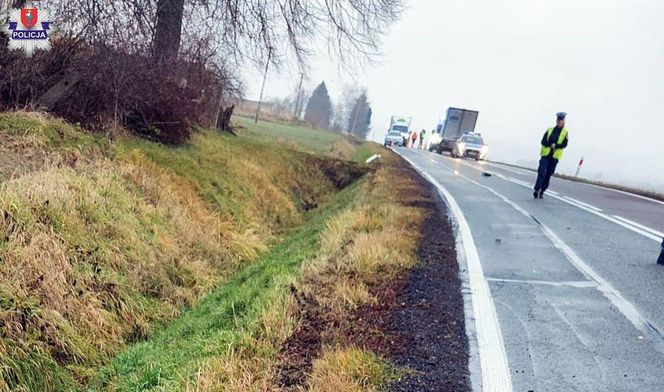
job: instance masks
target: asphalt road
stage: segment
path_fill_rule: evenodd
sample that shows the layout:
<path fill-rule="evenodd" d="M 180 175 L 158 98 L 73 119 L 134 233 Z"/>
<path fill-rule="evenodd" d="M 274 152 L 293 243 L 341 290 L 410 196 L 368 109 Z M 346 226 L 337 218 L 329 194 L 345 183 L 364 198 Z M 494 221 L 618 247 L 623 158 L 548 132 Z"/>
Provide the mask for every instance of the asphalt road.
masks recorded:
<path fill-rule="evenodd" d="M 451 158 L 424 151 L 397 149 L 401 154 L 417 167 L 433 182 L 445 190 L 456 206 L 451 212 L 463 216 L 456 229 L 467 237 L 459 237 L 467 258 L 468 300 L 473 306 L 467 306 L 470 341 L 475 343 L 472 368 L 475 389 L 487 391 L 664 391 L 664 267 L 655 264 L 664 230 L 664 203 L 616 191 L 554 178 L 551 187 L 553 192 L 541 200 L 531 197 L 535 173 L 495 164 Z"/>

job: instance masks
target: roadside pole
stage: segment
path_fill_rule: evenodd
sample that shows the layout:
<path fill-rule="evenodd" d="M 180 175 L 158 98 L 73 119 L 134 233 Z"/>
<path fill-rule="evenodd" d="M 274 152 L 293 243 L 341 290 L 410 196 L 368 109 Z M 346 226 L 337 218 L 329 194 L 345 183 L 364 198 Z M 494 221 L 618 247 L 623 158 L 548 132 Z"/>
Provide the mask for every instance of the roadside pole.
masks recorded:
<path fill-rule="evenodd" d="M 580 170 L 584 162 L 584 157 L 582 156 L 579 162 L 576 172 L 575 177 L 578 177 L 579 175 Z"/>
<path fill-rule="evenodd" d="M 255 124 L 257 124 L 259 118 L 259 114 L 261 106 L 266 80 L 270 62 L 271 60 L 271 56 L 272 48 L 269 48 L 268 53 L 266 64 L 263 81 L 260 94 L 255 117 Z"/>
<path fill-rule="evenodd" d="M 300 106 L 300 98 L 302 87 L 303 80 L 304 76 L 304 73 L 301 73 L 301 75 L 297 92 L 296 100 L 295 104 L 294 119 L 295 121 L 299 121 L 300 117 L 300 112 L 301 110 L 299 106 Z"/>

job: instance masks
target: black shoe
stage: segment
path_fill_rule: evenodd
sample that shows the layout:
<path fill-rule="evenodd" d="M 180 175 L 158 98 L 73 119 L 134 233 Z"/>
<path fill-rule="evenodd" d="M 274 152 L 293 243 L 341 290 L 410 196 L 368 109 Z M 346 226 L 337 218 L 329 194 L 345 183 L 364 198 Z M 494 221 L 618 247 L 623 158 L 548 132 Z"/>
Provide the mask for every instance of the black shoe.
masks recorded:
<path fill-rule="evenodd" d="M 657 260 L 657 264 L 664 265 L 664 250 L 662 250 Z"/>
<path fill-rule="evenodd" d="M 539 198 L 542 199 L 543 199 L 543 197 L 544 191 L 540 191 L 539 194 Z"/>
<path fill-rule="evenodd" d="M 534 198 L 538 198 L 538 191 L 534 191 L 536 192 L 533 192 L 533 196 Z"/>

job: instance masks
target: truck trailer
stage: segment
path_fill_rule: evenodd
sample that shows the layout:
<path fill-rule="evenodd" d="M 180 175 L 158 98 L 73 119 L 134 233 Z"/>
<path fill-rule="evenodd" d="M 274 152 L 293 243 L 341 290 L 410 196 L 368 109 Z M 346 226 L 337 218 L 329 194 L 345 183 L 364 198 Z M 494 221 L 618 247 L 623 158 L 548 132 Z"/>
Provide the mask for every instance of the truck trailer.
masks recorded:
<path fill-rule="evenodd" d="M 435 150 L 440 154 L 444 151 L 452 152 L 456 141 L 464 134 L 474 132 L 479 113 L 478 111 L 450 107 L 447 110 L 445 120 L 437 125 L 435 138 L 439 142 Z"/>

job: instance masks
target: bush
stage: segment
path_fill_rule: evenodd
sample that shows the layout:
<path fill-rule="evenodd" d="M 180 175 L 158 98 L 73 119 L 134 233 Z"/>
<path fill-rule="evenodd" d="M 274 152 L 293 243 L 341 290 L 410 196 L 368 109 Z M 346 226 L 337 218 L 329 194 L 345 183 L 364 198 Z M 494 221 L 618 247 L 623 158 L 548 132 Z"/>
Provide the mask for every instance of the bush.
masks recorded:
<path fill-rule="evenodd" d="M 200 63 L 180 61 L 168 63 L 157 63 L 149 56 L 127 53 L 116 48 L 100 45 L 90 45 L 67 39 L 58 39 L 51 51 L 38 53 L 29 60 L 20 52 L 12 52 L 0 48 L 0 108 L 4 110 L 20 109 L 35 106 L 38 99 L 53 86 L 64 78 L 76 73 L 79 79 L 68 95 L 61 99 L 48 110 L 88 129 L 100 132 L 116 131 L 118 125 L 142 136 L 168 144 L 182 144 L 190 138 L 193 123 L 215 124 L 219 112 L 223 78 Z"/>

